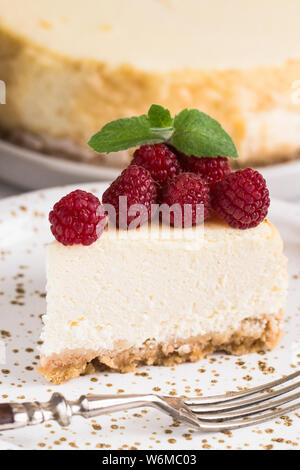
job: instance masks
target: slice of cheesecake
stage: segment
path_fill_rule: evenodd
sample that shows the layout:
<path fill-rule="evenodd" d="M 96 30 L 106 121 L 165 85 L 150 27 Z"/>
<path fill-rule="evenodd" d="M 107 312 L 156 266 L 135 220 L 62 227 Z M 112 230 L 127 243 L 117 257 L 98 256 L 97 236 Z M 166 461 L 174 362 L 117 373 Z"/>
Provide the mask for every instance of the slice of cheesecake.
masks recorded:
<path fill-rule="evenodd" d="M 300 146 L 300 109 L 298 96 L 300 73 L 300 30 L 299 25 L 300 3 L 294 0 L 253 0 L 246 5 L 239 0 L 205 0 L 149 0 L 145 3 L 138 0 L 76 0 L 26 0 L 26 8 L 20 8 L 20 0 L 0 0 L 0 79 L 6 83 L 6 105 L 0 105 L 0 126 L 7 137 L 34 148 L 56 154 L 60 153 L 90 158 L 93 154 L 86 145 L 90 136 L 106 123 L 115 119 L 144 113 L 152 103 L 161 103 L 175 113 L 184 108 L 200 108 L 217 119 L 234 138 L 241 156 L 238 165 L 246 167 L 250 163 L 264 164 L 298 157 Z M 101 158 L 111 164 L 125 164 L 129 158 L 127 151 L 112 159 Z"/>
<path fill-rule="evenodd" d="M 215 351 L 223 351 L 238 354 L 274 348 L 280 336 L 280 321 L 284 311 L 287 291 L 287 263 L 283 251 L 282 241 L 276 229 L 267 219 L 255 228 L 244 230 L 234 229 L 216 218 L 212 218 L 202 226 L 187 228 L 182 232 L 163 225 L 152 225 L 151 231 L 146 224 L 139 229 L 126 232 L 107 229 L 97 241 L 90 246 L 77 245 L 65 246 L 56 241 L 47 247 L 47 313 L 44 317 L 45 324 L 42 339 L 40 372 L 49 380 L 58 384 L 85 372 L 89 363 L 94 360 L 118 371 L 124 372 L 132 370 L 140 364 L 170 365 L 190 361 L 195 361 Z"/>

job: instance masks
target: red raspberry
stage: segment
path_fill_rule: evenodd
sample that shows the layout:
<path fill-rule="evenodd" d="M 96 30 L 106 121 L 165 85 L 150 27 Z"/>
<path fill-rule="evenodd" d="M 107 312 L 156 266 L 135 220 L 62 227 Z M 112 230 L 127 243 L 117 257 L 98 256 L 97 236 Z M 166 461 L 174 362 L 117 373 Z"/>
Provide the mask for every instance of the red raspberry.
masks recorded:
<path fill-rule="evenodd" d="M 181 172 L 181 168 L 176 156 L 165 144 L 156 144 L 154 145 L 145 145 L 136 150 L 131 164 L 141 166 L 147 169 L 150 173 L 154 181 L 161 185 L 165 184 L 169 180 Z"/>
<path fill-rule="evenodd" d="M 242 229 L 246 229 L 255 227 L 263 221 L 267 214 L 270 203 L 269 192 L 264 178 L 259 172 L 250 168 L 237 171 L 227 176 L 221 181 L 217 183 L 212 193 L 212 206 L 219 216 L 224 220 L 232 227 Z"/>
<path fill-rule="evenodd" d="M 116 226 L 123 229 L 129 228 L 130 224 L 139 217 L 141 222 L 133 228 L 136 228 L 146 222 L 151 216 L 151 204 L 155 204 L 157 199 L 157 187 L 150 174 L 145 168 L 133 165 L 125 169 L 121 174 L 111 185 L 105 192 L 102 199 L 103 204 L 110 204 L 116 209 Z M 144 206 L 140 212 L 134 210 L 132 214 L 129 214 L 130 209 L 133 204 L 138 204 Z M 122 203 L 118 197 L 123 196 L 127 197 L 127 206 L 122 208 Z"/>
<path fill-rule="evenodd" d="M 188 156 L 180 152 L 178 155 L 179 160 L 184 171 L 195 173 L 201 176 L 209 185 L 211 189 L 213 188 L 218 181 L 223 179 L 226 176 L 231 173 L 231 169 L 227 158 L 221 157 L 212 158 L 210 157 L 202 157 Z"/>
<path fill-rule="evenodd" d="M 106 218 L 104 210 L 98 198 L 92 194 L 81 190 L 76 190 L 64 197 L 58 202 L 54 206 L 53 210 L 49 213 L 49 220 L 51 224 L 51 231 L 56 239 L 65 246 L 77 244 L 81 244 L 87 246 L 92 244 L 101 236 L 106 224 Z"/>
<path fill-rule="evenodd" d="M 166 204 L 170 207 L 176 204 L 179 210 L 170 211 L 170 224 L 174 226 L 187 227 L 201 223 L 209 216 L 210 210 L 210 200 L 209 187 L 201 177 L 192 173 L 181 173 L 168 183 L 161 191 L 161 203 Z M 169 224 L 169 215 L 162 212 L 162 217 L 165 222 Z M 191 213 L 183 206 L 190 205 Z"/>

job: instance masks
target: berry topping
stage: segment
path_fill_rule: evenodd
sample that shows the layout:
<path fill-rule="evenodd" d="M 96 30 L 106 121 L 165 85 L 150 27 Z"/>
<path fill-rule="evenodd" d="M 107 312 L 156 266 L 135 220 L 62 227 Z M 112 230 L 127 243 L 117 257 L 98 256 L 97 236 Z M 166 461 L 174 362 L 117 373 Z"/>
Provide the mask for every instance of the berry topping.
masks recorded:
<path fill-rule="evenodd" d="M 202 223 L 209 216 L 210 210 L 210 202 L 209 187 L 201 177 L 192 173 L 181 173 L 168 183 L 161 191 L 161 203 L 166 204 L 170 207 L 174 205 L 174 210 L 169 213 L 162 210 L 162 217 L 165 222 L 174 226 L 187 227 Z M 185 205 L 189 205 L 189 207 L 185 207 Z"/>
<path fill-rule="evenodd" d="M 263 221 L 267 214 L 270 203 L 269 192 L 264 178 L 259 172 L 250 168 L 237 171 L 229 175 L 216 184 L 212 192 L 212 206 L 219 216 L 224 220 L 232 227 L 240 229 L 246 229 L 255 227 Z"/>
<path fill-rule="evenodd" d="M 156 204 L 157 194 L 157 187 L 148 170 L 139 166 L 133 165 L 125 169 L 121 174 L 111 185 L 105 192 L 102 199 L 103 204 L 110 204 L 115 208 L 116 214 L 116 226 L 123 229 L 132 228 L 131 224 L 133 223 L 135 229 L 151 218 L 151 204 Z M 139 221 L 138 224 L 134 225 L 138 217 Z M 122 195 L 126 200 L 119 199 Z M 139 207 L 130 207 L 134 205 L 139 205 Z M 108 208 L 106 208 L 111 218 Z"/>
<path fill-rule="evenodd" d="M 212 190 L 216 183 L 231 173 L 231 169 L 227 158 L 221 157 L 212 158 L 210 157 L 202 157 L 188 156 L 180 152 L 178 156 L 182 167 L 184 171 L 195 173 L 201 176 L 209 185 Z"/>
<path fill-rule="evenodd" d="M 135 151 L 133 159 L 131 164 L 141 166 L 149 171 L 154 181 L 161 185 L 165 184 L 169 180 L 181 172 L 181 168 L 176 156 L 165 144 L 156 144 L 154 145 L 144 145 Z"/>
<path fill-rule="evenodd" d="M 81 190 L 76 190 L 67 195 L 57 202 L 49 215 L 49 220 L 51 224 L 51 230 L 55 238 L 64 245 L 69 245 L 80 244 L 88 246 L 95 242 L 101 236 L 106 224 L 106 218 L 104 210 L 98 198 L 92 194 Z"/>

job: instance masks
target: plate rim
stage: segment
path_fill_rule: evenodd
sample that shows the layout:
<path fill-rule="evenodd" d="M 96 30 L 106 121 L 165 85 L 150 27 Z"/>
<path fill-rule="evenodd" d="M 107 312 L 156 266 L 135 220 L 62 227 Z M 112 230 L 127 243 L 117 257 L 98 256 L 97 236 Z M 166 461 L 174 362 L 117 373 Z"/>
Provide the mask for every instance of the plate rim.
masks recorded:
<path fill-rule="evenodd" d="M 40 194 L 51 193 L 59 192 L 63 190 L 67 194 L 73 190 L 77 189 L 90 190 L 99 187 L 103 186 L 104 188 L 109 185 L 109 181 L 96 181 L 92 182 L 54 186 L 48 188 L 29 191 L 25 191 L 19 194 L 6 197 L 0 199 L 0 209 L 8 203 L 21 200 L 25 197 L 30 198 Z M 277 205 L 288 208 L 294 210 L 300 206 L 300 202 L 294 201 L 288 201 L 278 198 L 273 197 L 271 200 L 271 209 Z M 98 190 L 101 192 L 101 189 Z"/>
<path fill-rule="evenodd" d="M 54 183 L 63 184 L 70 184 L 80 181 L 90 182 L 97 178 L 101 181 L 109 181 L 115 179 L 120 173 L 123 168 L 106 165 L 93 165 L 89 162 L 73 161 L 70 159 L 57 156 L 48 155 L 38 151 L 17 145 L 0 138 L 0 167 L 2 174 L 2 179 L 10 183 L 30 190 L 33 188 L 41 189 L 45 187 L 51 187 L 57 185 Z M 300 176 L 300 159 L 294 159 L 284 162 L 279 162 L 268 166 L 254 167 L 263 174 L 267 180 L 270 191 L 276 197 L 281 199 L 290 200 L 300 198 L 300 187 L 298 183 Z M 18 171 L 20 167 L 23 173 L 21 176 Z"/>
<path fill-rule="evenodd" d="M 5 151 L 19 160 L 24 160 L 48 169 L 60 170 L 64 173 L 68 170 L 74 172 L 74 174 L 85 176 L 89 176 L 93 172 L 94 175 L 99 174 L 99 177 L 114 178 L 121 170 L 117 167 L 101 165 L 92 165 L 87 162 L 78 161 L 53 155 L 53 156 L 31 149 L 17 145 L 0 138 L 0 152 Z"/>

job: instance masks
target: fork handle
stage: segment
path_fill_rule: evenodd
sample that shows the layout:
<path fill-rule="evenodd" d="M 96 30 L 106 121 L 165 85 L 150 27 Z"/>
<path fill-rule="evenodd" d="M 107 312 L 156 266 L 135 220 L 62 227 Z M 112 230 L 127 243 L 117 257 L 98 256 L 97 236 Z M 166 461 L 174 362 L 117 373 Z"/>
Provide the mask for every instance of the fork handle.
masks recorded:
<path fill-rule="evenodd" d="M 0 404 L 0 431 L 21 428 L 41 424 L 55 419 L 61 426 L 67 426 L 70 424 L 73 413 L 69 403 L 62 395 L 55 393 L 48 402 L 43 403 L 39 402 L 7 403 Z"/>
<path fill-rule="evenodd" d="M 146 395 L 147 394 L 141 395 L 133 394 L 131 395 L 93 395 L 81 396 L 79 400 L 75 402 L 69 402 L 72 409 L 73 415 L 78 415 L 87 419 L 111 413 L 119 412 L 119 411 L 143 407 L 155 407 L 160 400 L 158 396 L 150 394 Z"/>
<path fill-rule="evenodd" d="M 10 404 L 0 404 L 0 430 L 5 428 L 3 427 L 6 426 L 13 424 L 14 418 L 13 410 Z"/>
<path fill-rule="evenodd" d="M 9 403 L 0 404 L 0 432 L 5 430 L 14 429 L 40 424 L 54 420 L 64 427 L 69 425 L 73 416 L 81 416 L 87 419 L 109 413 L 117 412 L 122 410 L 142 407 L 143 406 L 152 406 L 157 407 L 160 402 L 160 398 L 154 395 L 125 395 L 121 396 L 111 395 L 102 395 L 82 396 L 76 401 L 67 401 L 63 395 L 55 393 L 48 402 L 42 403 L 41 402 Z"/>

